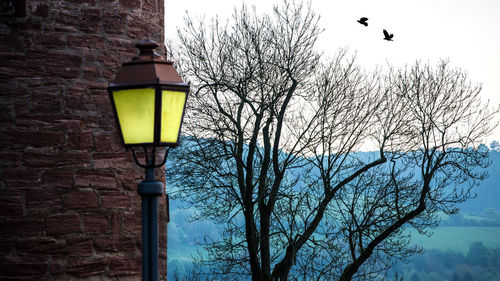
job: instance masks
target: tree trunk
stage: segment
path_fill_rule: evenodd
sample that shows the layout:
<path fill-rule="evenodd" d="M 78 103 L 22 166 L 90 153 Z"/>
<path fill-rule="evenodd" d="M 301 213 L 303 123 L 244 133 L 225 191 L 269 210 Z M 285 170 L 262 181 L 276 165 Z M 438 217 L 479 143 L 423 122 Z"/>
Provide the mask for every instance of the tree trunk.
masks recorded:
<path fill-rule="evenodd" d="M 294 253 L 293 248 L 290 244 L 286 249 L 286 254 L 282 261 L 276 265 L 273 271 L 272 276 L 272 280 L 275 281 L 284 281 L 288 280 L 288 275 L 292 265 L 293 265 L 293 261 L 295 257 L 295 251 Z"/>

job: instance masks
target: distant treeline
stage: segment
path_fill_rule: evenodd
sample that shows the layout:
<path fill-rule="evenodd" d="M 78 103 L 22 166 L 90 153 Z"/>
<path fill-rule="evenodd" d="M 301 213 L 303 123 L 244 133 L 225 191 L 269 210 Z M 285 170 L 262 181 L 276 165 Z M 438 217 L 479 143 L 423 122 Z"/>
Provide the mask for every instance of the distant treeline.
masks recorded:
<path fill-rule="evenodd" d="M 409 264 L 398 263 L 391 271 L 388 277 L 381 280 L 394 280 L 397 272 L 398 281 L 500 281 L 500 248 L 488 248 L 480 242 L 472 243 L 466 254 L 456 251 L 448 250 L 426 249 L 424 254 L 411 256 Z M 459 205 L 460 213 L 443 218 L 438 227 L 500 227 L 500 207 L 498 203 L 500 199 L 500 153 L 500 147 L 496 141 L 490 145 L 490 159 L 492 163 L 488 169 L 489 177 L 472 191 L 477 194 L 477 198 L 469 200 Z M 169 261 L 169 280 L 180 281 L 194 281 L 221 280 L 221 278 L 215 278 L 196 273 L 191 262 L 183 262 L 174 259 Z M 183 228 L 186 223 L 183 216 L 181 221 L 176 221 L 177 227 L 183 230 L 195 229 L 200 233 L 200 227 Z M 186 249 L 194 246 L 183 243 L 176 243 L 183 246 L 185 252 L 192 252 Z M 364 152 L 363 155 L 368 158 L 372 156 L 373 152 Z M 173 231 L 168 238 L 173 240 Z M 183 239 L 175 242 L 185 242 Z M 203 230 L 208 233 L 211 229 Z"/>
<path fill-rule="evenodd" d="M 421 255 L 414 255 L 409 263 L 399 263 L 392 269 L 387 278 L 383 278 L 380 280 L 394 280 L 394 276 L 397 276 L 397 281 L 500 281 L 500 248 L 489 249 L 480 242 L 474 242 L 469 248 L 467 254 L 449 250 L 445 251 L 433 249 L 427 251 Z M 219 280 L 219 279 L 197 273 L 195 269 L 183 274 L 174 269 L 170 276 L 169 280 L 178 281 L 204 281 Z"/>
<path fill-rule="evenodd" d="M 496 141 L 490 145 L 491 150 L 489 154 L 491 165 L 487 169 L 489 176 L 477 187 L 473 188 L 472 192 L 478 196 L 474 199 L 470 199 L 458 206 L 462 212 L 476 215 L 480 215 L 490 208 L 500 213 L 500 206 L 498 203 L 500 196 L 500 149 Z"/>
<path fill-rule="evenodd" d="M 423 254 L 412 257 L 410 262 L 406 264 L 402 263 L 397 264 L 392 270 L 392 275 L 402 277 L 404 281 L 500 281 L 500 248 L 491 249 L 487 248 L 480 242 L 474 242 L 470 247 L 466 255 L 455 251 L 428 250 Z"/>
<path fill-rule="evenodd" d="M 500 212 L 493 208 L 489 208 L 478 214 L 475 216 L 469 216 L 462 212 L 452 215 L 441 221 L 439 225 L 440 227 L 449 226 L 479 226 L 496 227 L 500 227 Z"/>

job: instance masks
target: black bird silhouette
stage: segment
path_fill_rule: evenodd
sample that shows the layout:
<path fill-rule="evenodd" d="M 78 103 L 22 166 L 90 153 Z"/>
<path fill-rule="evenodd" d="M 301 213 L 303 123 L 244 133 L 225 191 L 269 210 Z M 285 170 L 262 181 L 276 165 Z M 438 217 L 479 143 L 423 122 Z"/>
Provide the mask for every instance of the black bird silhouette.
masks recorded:
<path fill-rule="evenodd" d="M 363 18 L 360 18 L 357 22 L 365 26 L 368 26 L 367 20 L 369 19 L 365 17 L 361 17 Z"/>
<path fill-rule="evenodd" d="M 389 41 L 393 41 L 392 39 L 394 35 L 393 34 L 389 34 L 385 29 L 383 30 L 384 38 L 382 39 Z"/>

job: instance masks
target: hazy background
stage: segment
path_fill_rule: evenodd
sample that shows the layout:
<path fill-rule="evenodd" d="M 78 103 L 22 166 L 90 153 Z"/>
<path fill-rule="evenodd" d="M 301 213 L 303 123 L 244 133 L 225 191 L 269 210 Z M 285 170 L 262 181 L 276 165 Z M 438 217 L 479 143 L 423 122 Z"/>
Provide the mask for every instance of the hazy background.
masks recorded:
<path fill-rule="evenodd" d="M 356 53 L 360 64 L 368 70 L 377 66 L 384 66 L 388 63 L 398 66 L 414 63 L 416 59 L 433 64 L 442 58 L 449 58 L 452 65 L 466 69 L 472 80 L 483 84 L 482 97 L 490 100 L 492 105 L 500 105 L 500 0 L 360 0 L 338 1 L 312 0 L 312 7 L 321 17 L 320 24 L 326 31 L 321 35 L 318 47 L 328 55 L 332 55 L 340 48 L 348 47 L 352 54 Z M 176 43 L 177 27 L 183 26 L 186 10 L 192 17 L 209 20 L 217 14 L 221 18 L 229 18 L 236 7 L 240 7 L 243 2 L 250 6 L 254 5 L 258 12 L 270 13 L 274 3 L 282 3 L 278 0 L 215 0 L 211 1 L 195 0 L 165 0 L 165 26 L 166 39 Z M 394 34 L 393 42 L 383 41 L 383 28 Z M 369 18 L 367 28 L 355 21 L 362 16 Z M 488 143 L 492 140 L 500 140 L 500 127 L 488 139 Z"/>
<path fill-rule="evenodd" d="M 434 64 L 440 59 L 448 58 L 453 66 L 460 67 L 468 72 L 471 80 L 483 84 L 482 96 L 493 106 L 500 104 L 500 0 L 378 0 L 320 1 L 314 0 L 311 7 L 321 16 L 320 25 L 326 29 L 320 38 L 318 47 L 331 57 L 340 48 L 348 47 L 352 54 L 356 53 L 360 65 L 368 70 L 379 66 L 413 64 L 417 59 Z M 497 147 L 491 154 L 493 164 L 489 169 L 490 177 L 476 190 L 478 197 L 461 205 L 462 211 L 454 216 L 443 216 L 442 223 L 431 238 L 415 234 L 412 243 L 420 245 L 427 251 L 425 255 L 415 257 L 409 265 L 398 265 L 395 269 L 413 280 L 451 280 L 451 274 L 470 272 L 482 278 L 474 281 L 494 280 L 484 274 L 491 265 L 474 263 L 474 249 L 490 253 L 490 258 L 500 256 L 500 207 L 497 203 L 500 199 L 500 151 Z M 200 248 L 194 241 L 202 242 L 204 236 L 215 237 L 219 235 L 217 227 L 208 221 L 190 223 L 185 220 L 194 210 L 173 199 L 170 206 L 171 221 L 168 226 L 168 270 L 171 275 L 176 268 L 181 273 L 190 271 L 192 258 Z M 229 18 L 236 7 L 241 7 L 242 0 L 187 0 L 179 1 L 165 0 L 166 7 L 165 24 L 166 39 L 176 44 L 178 26 L 183 26 L 187 10 L 192 17 L 209 20 L 217 14 L 221 18 Z M 258 12 L 270 13 L 273 5 L 281 1 L 277 0 L 246 0 L 246 5 L 255 5 Z M 383 41 L 383 28 L 394 34 L 394 42 Z M 493 140 L 500 140 L 500 127 L 485 141 L 489 144 Z M 369 27 L 364 27 L 355 21 L 361 17 L 368 17 Z M 455 260 L 453 265 L 441 266 L 441 262 Z M 482 257 L 475 259 L 485 264 L 486 258 Z M 496 276 L 500 271 L 491 271 L 489 275 Z M 420 279 L 415 279 L 416 271 L 421 273 Z M 167 193 L 171 187 L 167 181 Z"/>

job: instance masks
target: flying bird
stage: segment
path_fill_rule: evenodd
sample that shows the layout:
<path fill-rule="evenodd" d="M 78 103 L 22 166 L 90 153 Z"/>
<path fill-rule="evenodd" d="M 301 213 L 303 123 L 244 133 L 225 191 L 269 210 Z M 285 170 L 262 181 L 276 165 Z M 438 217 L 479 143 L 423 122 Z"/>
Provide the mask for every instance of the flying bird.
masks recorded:
<path fill-rule="evenodd" d="M 394 35 L 393 34 L 389 34 L 387 31 L 387 30 L 384 29 L 383 31 L 384 37 L 383 39 L 389 41 L 393 41 L 392 39 Z"/>
<path fill-rule="evenodd" d="M 368 26 L 367 20 L 369 19 L 365 17 L 361 17 L 363 18 L 360 18 L 357 22 L 365 26 Z"/>

